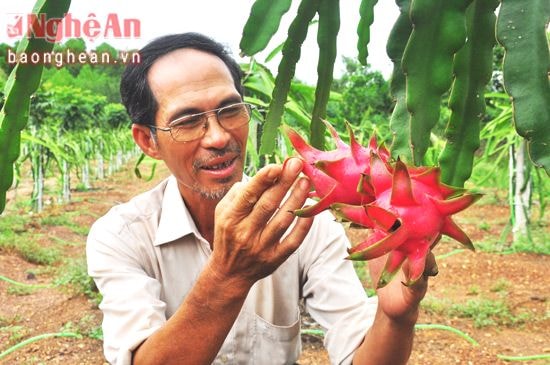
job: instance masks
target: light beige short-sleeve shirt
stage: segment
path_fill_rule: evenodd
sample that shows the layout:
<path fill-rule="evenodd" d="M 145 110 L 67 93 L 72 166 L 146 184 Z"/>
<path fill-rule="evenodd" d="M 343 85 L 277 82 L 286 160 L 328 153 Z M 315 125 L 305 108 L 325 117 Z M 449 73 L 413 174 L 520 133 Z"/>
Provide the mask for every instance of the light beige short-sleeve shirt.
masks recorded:
<path fill-rule="evenodd" d="M 87 240 L 87 258 L 89 274 L 93 277 L 103 297 L 100 307 L 103 313 L 104 354 L 111 364 L 130 364 L 132 353 L 143 341 L 161 327 L 175 312 L 191 288 L 212 253 L 208 242 L 201 237 L 180 194 L 174 177 L 169 177 L 153 189 L 113 208 L 93 225 Z M 214 363 L 219 364 L 294 364 L 301 352 L 299 301 L 303 298 L 306 310 L 326 331 L 324 343 L 333 364 L 349 364 L 353 354 L 373 321 L 377 303 L 375 298 L 368 298 L 349 261 L 345 259 L 348 242 L 342 227 L 328 211 L 316 216 L 312 229 L 298 250 L 271 275 L 257 282 L 251 290 Z"/>

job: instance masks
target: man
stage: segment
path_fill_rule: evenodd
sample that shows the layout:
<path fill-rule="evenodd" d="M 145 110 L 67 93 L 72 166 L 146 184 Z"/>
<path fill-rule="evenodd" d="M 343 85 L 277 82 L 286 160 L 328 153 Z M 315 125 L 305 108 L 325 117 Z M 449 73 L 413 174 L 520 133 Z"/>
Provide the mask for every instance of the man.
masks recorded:
<path fill-rule="evenodd" d="M 135 141 L 148 156 L 165 162 L 172 175 L 152 190 L 114 208 L 93 226 L 88 237 L 87 252 L 89 272 L 103 295 L 102 304 L 105 355 L 108 361 L 117 364 L 292 364 L 298 359 L 300 350 L 299 300 L 303 299 L 307 310 L 326 330 L 325 345 L 333 364 L 398 364 L 406 362 L 410 354 L 419 303 L 426 291 L 427 280 L 423 279 L 411 287 L 404 287 L 398 279 L 378 292 L 378 298 L 368 299 L 349 261 L 344 260 L 348 243 L 342 228 L 327 211 L 314 218 L 295 218 L 291 212 L 305 204 L 310 185 L 307 178 L 300 176 L 302 161 L 292 157 L 284 166 L 268 165 L 251 178 L 242 177 L 251 107 L 244 103 L 240 69 L 221 45 L 199 34 L 188 33 L 159 38 L 141 50 L 142 63 L 128 66 L 121 81 L 121 95 L 133 123 L 132 131 Z M 379 275 L 382 260 L 371 263 L 371 275 Z M 435 267 L 432 256 L 427 268 Z"/>

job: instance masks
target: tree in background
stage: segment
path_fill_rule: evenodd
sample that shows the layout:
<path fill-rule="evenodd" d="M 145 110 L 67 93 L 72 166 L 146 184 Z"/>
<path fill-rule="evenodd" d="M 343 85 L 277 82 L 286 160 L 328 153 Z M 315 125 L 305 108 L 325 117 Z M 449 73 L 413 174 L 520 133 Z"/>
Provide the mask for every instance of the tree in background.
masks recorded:
<path fill-rule="evenodd" d="M 85 41 L 81 38 L 75 38 L 73 39 L 69 39 L 63 44 L 56 43 L 54 47 L 54 51 L 67 55 L 68 52 L 70 52 L 78 57 L 80 55 L 86 53 L 87 47 Z M 63 67 L 69 71 L 73 75 L 71 76 L 77 77 L 83 65 L 79 62 L 73 63 L 68 62 L 68 57 L 66 57 L 64 61 Z"/>
<path fill-rule="evenodd" d="M 390 114 L 394 104 L 389 92 L 389 84 L 380 72 L 371 70 L 369 65 L 364 66 L 354 59 L 349 57 L 344 57 L 345 72 L 341 78 L 335 80 L 331 89 L 341 95 L 341 100 L 329 103 L 327 113 L 327 119 L 336 124 L 336 129 L 344 131 L 344 120 L 357 127 L 360 138 L 362 133 L 368 135 L 374 133 L 383 140 L 390 141 L 389 128 L 387 127 Z"/>

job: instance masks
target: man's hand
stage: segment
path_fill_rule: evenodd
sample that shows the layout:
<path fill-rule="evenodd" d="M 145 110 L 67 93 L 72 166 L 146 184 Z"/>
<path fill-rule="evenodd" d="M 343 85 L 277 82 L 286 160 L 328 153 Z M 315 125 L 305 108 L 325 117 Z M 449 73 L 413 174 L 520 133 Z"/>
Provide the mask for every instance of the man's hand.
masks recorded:
<path fill-rule="evenodd" d="M 378 306 L 374 322 L 372 326 L 367 333 L 364 341 L 355 353 L 353 360 L 354 365 L 362 365 L 371 364 L 382 365 L 386 364 L 391 365 L 406 364 L 411 354 L 414 334 L 414 328 L 418 315 L 419 305 L 427 290 L 428 277 L 437 275 L 437 267 L 434 256 L 431 252 L 427 257 L 424 274 L 416 283 L 407 287 L 401 282 L 406 282 L 406 274 L 408 274 L 408 266 L 406 261 L 395 278 L 383 288 L 377 290 Z M 369 261 L 369 269 L 373 282 L 377 283 L 388 255 Z"/>
<path fill-rule="evenodd" d="M 297 249 L 308 232 L 313 218 L 299 218 L 287 236 L 282 236 L 296 219 L 292 211 L 302 207 L 308 195 L 310 185 L 308 178 L 297 178 L 302 169 L 302 161 L 295 158 L 282 165 L 267 166 L 247 183 L 237 183 L 218 204 L 216 209 L 213 252 L 210 260 L 179 308 L 163 327 L 148 338 L 134 353 L 134 364 L 158 363 L 163 364 L 211 364 L 239 314 L 248 292 L 254 282 L 270 274 Z M 285 195 L 290 191 L 288 198 L 283 202 Z"/>
<path fill-rule="evenodd" d="M 296 218 L 292 212 L 302 207 L 308 195 L 310 184 L 307 178 L 298 176 L 302 169 L 302 160 L 292 157 L 283 165 L 270 165 L 263 168 L 247 183 L 236 183 L 217 206 L 215 214 L 215 226 L 212 258 L 210 267 L 221 280 L 228 279 L 237 280 L 237 284 L 242 283 L 245 287 L 270 274 L 288 258 L 299 246 L 311 227 L 312 218 Z M 296 223 L 288 235 L 283 238 L 284 234 L 296 219 Z M 287 199 L 283 202 L 285 195 L 291 190 Z"/>
<path fill-rule="evenodd" d="M 393 280 L 388 283 L 385 287 L 377 290 L 379 310 L 383 312 L 388 318 L 398 322 L 411 323 L 415 324 L 418 313 L 418 307 L 427 290 L 428 277 L 437 275 L 437 267 L 434 255 L 430 252 L 426 259 L 424 274 L 417 282 L 408 287 L 402 284 L 407 281 L 408 268 L 408 261 L 405 261 L 402 268 Z M 382 270 L 387 259 L 387 255 L 369 261 L 369 270 L 374 283 L 378 282 Z"/>

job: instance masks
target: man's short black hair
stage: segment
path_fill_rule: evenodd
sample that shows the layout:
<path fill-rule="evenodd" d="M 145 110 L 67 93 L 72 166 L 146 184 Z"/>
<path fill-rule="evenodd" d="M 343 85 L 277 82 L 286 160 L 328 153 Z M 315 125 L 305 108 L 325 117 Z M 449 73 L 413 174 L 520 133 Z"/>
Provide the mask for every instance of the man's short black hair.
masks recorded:
<path fill-rule="evenodd" d="M 240 95 L 243 96 L 243 88 L 241 84 L 242 72 L 238 64 L 232 57 L 227 49 L 223 45 L 204 35 L 197 33 L 190 32 L 185 33 L 169 35 L 158 38 L 148 44 L 139 51 L 141 59 L 140 63 L 129 64 L 126 68 L 122 76 L 120 86 L 121 99 L 133 123 L 140 124 L 155 124 L 155 116 L 158 109 L 158 104 L 149 86 L 147 76 L 150 68 L 158 58 L 175 50 L 185 48 L 190 48 L 209 53 L 221 59 L 228 68 L 232 76 L 236 88 Z"/>

